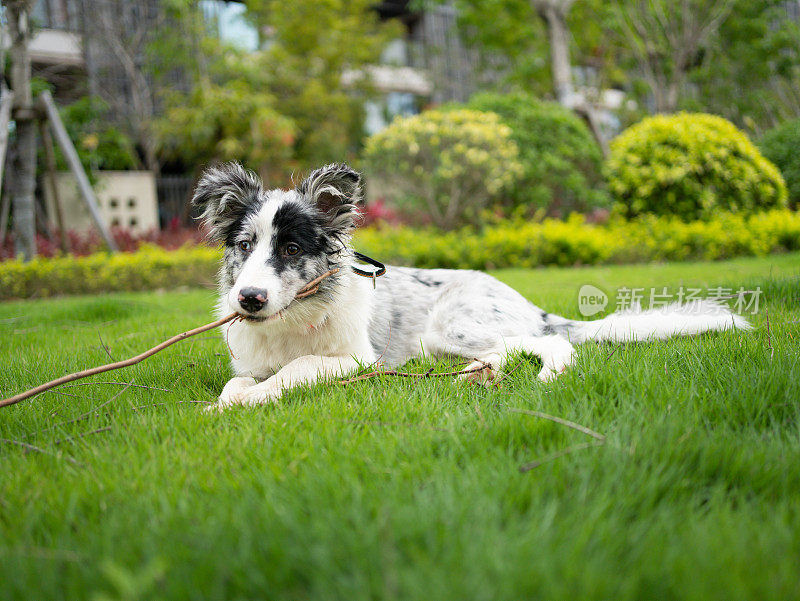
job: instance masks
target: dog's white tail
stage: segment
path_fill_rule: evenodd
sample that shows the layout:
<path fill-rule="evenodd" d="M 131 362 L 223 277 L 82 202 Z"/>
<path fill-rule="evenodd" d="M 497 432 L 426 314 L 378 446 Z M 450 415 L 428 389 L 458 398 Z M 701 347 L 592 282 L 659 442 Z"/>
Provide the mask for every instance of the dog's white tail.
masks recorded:
<path fill-rule="evenodd" d="M 733 313 L 723 304 L 708 300 L 696 300 L 684 304 L 674 303 L 657 309 L 643 310 L 636 308 L 615 313 L 596 321 L 573 321 L 548 314 L 547 323 L 555 331 L 565 331 L 572 342 L 579 343 L 591 340 L 620 342 L 643 341 L 669 338 L 675 336 L 693 335 L 708 331 L 719 331 L 733 329 L 750 330 L 751 326 L 745 318 Z"/>

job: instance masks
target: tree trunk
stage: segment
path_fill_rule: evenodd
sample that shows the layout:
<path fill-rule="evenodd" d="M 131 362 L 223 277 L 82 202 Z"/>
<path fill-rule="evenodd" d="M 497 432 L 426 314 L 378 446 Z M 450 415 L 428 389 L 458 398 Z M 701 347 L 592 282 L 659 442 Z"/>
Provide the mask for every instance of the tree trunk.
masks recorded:
<path fill-rule="evenodd" d="M 675 76 L 668 84 L 665 96 L 665 103 L 664 110 L 659 112 L 672 113 L 677 111 L 680 95 L 681 87 L 681 81 Z"/>
<path fill-rule="evenodd" d="M 569 33 L 566 21 L 566 11 L 562 7 L 551 2 L 541 3 L 535 5 L 541 17 L 545 21 L 549 39 L 552 75 L 555 94 L 558 102 L 568 108 L 573 108 L 574 96 L 569 49 Z"/>
<path fill-rule="evenodd" d="M 559 104 L 573 111 L 587 123 L 604 156 L 608 154 L 608 142 L 602 137 L 595 109 L 575 94 L 572 78 L 569 44 L 569 31 L 566 18 L 574 0 L 531 0 L 533 6 L 545 23 L 548 32 L 553 82 L 555 94 Z"/>
<path fill-rule="evenodd" d="M 603 158 L 608 158 L 609 152 L 609 144 L 602 134 L 601 128 L 596 111 L 589 104 L 582 104 L 574 108 L 575 113 L 582 119 L 583 119 L 601 150 Z"/>
<path fill-rule="evenodd" d="M 13 208 L 15 252 L 22 255 L 25 261 L 29 260 L 36 254 L 35 223 L 35 206 L 34 201 L 36 158 L 36 128 L 32 104 L 31 79 L 31 65 L 28 47 L 30 36 L 29 12 L 31 5 L 30 0 L 9 0 L 6 5 L 6 11 L 11 37 L 10 57 L 11 69 L 11 86 L 15 95 L 14 100 L 13 115 L 16 126 L 16 150 L 12 164 L 9 190 L 12 198 Z"/>
<path fill-rule="evenodd" d="M 64 254 L 70 253 L 69 243 L 64 225 L 62 206 L 56 173 L 57 171 L 54 147 L 52 137 L 49 132 L 44 121 L 40 121 L 40 135 L 45 153 L 46 173 L 46 180 L 49 184 L 52 197 L 55 216 L 55 222 L 58 233 L 61 249 Z"/>

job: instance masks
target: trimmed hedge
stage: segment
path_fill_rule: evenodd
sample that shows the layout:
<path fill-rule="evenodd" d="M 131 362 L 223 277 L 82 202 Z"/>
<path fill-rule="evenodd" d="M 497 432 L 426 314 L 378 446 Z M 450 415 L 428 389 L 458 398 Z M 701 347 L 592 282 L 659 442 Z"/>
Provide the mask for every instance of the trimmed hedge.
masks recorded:
<path fill-rule="evenodd" d="M 217 249 L 201 246 L 186 246 L 177 250 L 168 251 L 156 246 L 144 245 L 136 252 L 111 254 L 104 252 L 82 257 L 66 256 L 51 258 L 38 257 L 26 263 L 21 260 L 9 260 L 0 262 L 0 299 L 46 297 L 60 295 L 85 294 L 100 294 L 115 291 L 149 290 L 182 286 L 197 286 L 206 282 L 212 282 L 219 267 L 221 252 Z"/>
<path fill-rule="evenodd" d="M 614 220 L 606 225 L 587 224 L 576 214 L 566 221 L 546 220 L 540 223 L 506 222 L 477 231 L 469 228 L 444 233 L 431 229 L 371 227 L 357 232 L 354 242 L 355 248 L 388 263 L 432 267 L 483 269 L 510 267 L 564 266 L 655 261 L 712 260 L 743 256 L 762 256 L 772 253 L 800 250 L 800 214 L 785 210 L 775 210 L 746 217 L 738 214 L 723 214 L 711 221 L 686 223 L 674 217 L 647 216 L 634 221 Z M 100 253 L 84 257 L 37 258 L 27 264 L 19 260 L 0 261 L 0 299 L 43 297 L 58 295 L 103 293 L 127 290 L 145 290 L 210 283 L 219 265 L 221 250 L 200 246 L 168 251 L 149 245 L 134 253 Z"/>
<path fill-rule="evenodd" d="M 750 140 L 729 121 L 715 115 L 681 113 L 674 115 L 661 115 L 647 118 L 626 130 L 611 143 L 611 153 L 606 165 L 609 188 L 619 201 L 623 216 L 634 217 L 642 214 L 673 215 L 688 220 L 713 218 L 720 210 L 747 214 L 787 206 L 787 191 L 782 177 L 776 166 L 762 156 Z"/>
<path fill-rule="evenodd" d="M 355 243 L 358 249 L 385 262 L 426 267 L 485 269 L 508 267 L 536 267 L 544 265 L 572 266 L 609 263 L 616 264 L 656 261 L 714 260 L 742 256 L 762 256 L 772 253 L 800 250 L 800 214 L 785 210 L 775 210 L 746 217 L 738 214 L 722 214 L 710 221 L 684 222 L 675 217 L 646 216 L 633 221 L 617 219 L 605 225 L 586 224 L 580 215 L 572 215 L 567 221 L 545 220 L 540 223 L 506 223 L 486 228 L 480 232 L 468 229 L 445 233 L 405 227 L 391 228 L 371 228 L 357 232 Z"/>

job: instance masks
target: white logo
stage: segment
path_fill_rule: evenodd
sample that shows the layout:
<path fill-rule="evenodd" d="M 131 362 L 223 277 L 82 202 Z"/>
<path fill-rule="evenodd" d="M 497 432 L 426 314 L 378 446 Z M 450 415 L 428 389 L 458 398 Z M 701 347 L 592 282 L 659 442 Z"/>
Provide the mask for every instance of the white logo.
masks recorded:
<path fill-rule="evenodd" d="M 578 298 L 579 310 L 581 314 L 586 317 L 592 316 L 604 310 L 608 303 L 608 297 L 604 291 L 592 285 L 587 284 L 580 287 Z"/>

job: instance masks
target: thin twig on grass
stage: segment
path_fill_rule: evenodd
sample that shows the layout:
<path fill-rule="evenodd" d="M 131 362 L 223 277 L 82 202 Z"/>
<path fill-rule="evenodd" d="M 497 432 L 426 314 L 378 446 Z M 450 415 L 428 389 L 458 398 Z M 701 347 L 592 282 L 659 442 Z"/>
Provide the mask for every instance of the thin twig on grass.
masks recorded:
<path fill-rule="evenodd" d="M 770 352 L 770 359 L 772 360 L 774 356 L 774 349 L 772 344 L 772 340 L 770 324 L 769 315 L 766 305 L 764 308 L 766 319 L 767 346 Z"/>
<path fill-rule="evenodd" d="M 21 447 L 28 451 L 36 452 L 56 458 L 54 454 L 34 445 L 20 441 L 9 439 L 4 438 L 0 438 L 0 442 L 3 442 Z M 76 460 L 68 456 L 64 455 L 63 457 L 72 464 L 76 465 L 80 465 Z"/>
<path fill-rule="evenodd" d="M 26 557 L 58 561 L 68 561 L 77 563 L 85 561 L 85 556 L 74 551 L 70 550 L 52 549 L 36 547 L 21 547 L 19 548 L 5 548 L 0 551 L 0 556 L 13 557 Z"/>
<path fill-rule="evenodd" d="M 245 319 L 241 314 L 233 313 L 216 321 L 182 333 L 169 339 L 141 354 L 126 360 L 89 369 L 67 375 L 0 401 L 0 408 L 12 405 L 60 385 L 97 374 L 134 365 L 168 347 L 185 339 L 215 328 L 237 319 Z M 293 300 L 305 298 L 316 293 L 322 280 L 338 272 L 338 269 L 332 269 L 311 281 L 300 289 Z M 276 318 L 282 315 L 283 310 L 267 318 L 268 319 Z"/>
<path fill-rule="evenodd" d="M 144 389 L 165 392 L 171 392 L 171 389 L 129 383 L 113 381 L 96 381 L 92 382 L 80 382 L 62 385 L 62 388 L 68 388 L 80 386 L 105 385 L 114 385 Z"/>
<path fill-rule="evenodd" d="M 479 406 L 477 402 L 476 402 L 474 406 L 475 411 L 480 421 L 482 427 L 485 428 L 487 427 L 486 421 L 483 416 Z"/>
<path fill-rule="evenodd" d="M 33 434 L 39 434 L 63 426 L 76 423 L 85 420 L 94 415 L 101 415 L 105 417 L 110 417 L 111 413 L 107 412 L 102 414 L 97 413 L 98 410 L 113 400 L 113 398 L 100 406 L 87 413 L 81 415 L 74 419 L 59 423 L 49 427 L 37 431 Z M 213 401 L 193 400 L 184 400 L 171 403 L 166 402 L 130 407 L 131 410 L 135 412 L 142 409 L 153 407 L 184 403 L 189 404 L 213 404 Z"/>
<path fill-rule="evenodd" d="M 117 361 L 116 360 L 112 355 L 107 345 L 105 344 L 99 331 L 98 332 L 98 337 L 100 342 L 101 348 L 105 351 L 109 358 L 113 362 Z"/>
<path fill-rule="evenodd" d="M 32 316 L 18 316 L 14 317 L 0 320 L 0 325 L 5 325 L 3 324 L 11 323 L 25 319 L 28 319 Z"/>
<path fill-rule="evenodd" d="M 84 400 L 97 401 L 98 399 L 91 397 L 75 394 L 64 392 L 60 390 L 53 390 L 47 391 L 57 395 L 69 397 L 82 399 Z"/>
<path fill-rule="evenodd" d="M 555 422 L 570 428 L 574 429 L 590 436 L 600 441 L 605 441 L 607 437 L 587 427 L 563 418 L 541 412 L 529 410 L 513 408 L 508 408 L 509 412 L 529 415 Z"/>
<path fill-rule="evenodd" d="M 67 442 L 87 437 L 96 434 L 105 432 L 113 430 L 111 426 L 105 426 L 107 427 L 100 428 L 73 436 L 62 439 L 59 439 L 53 442 L 52 445 L 58 445 Z"/>
<path fill-rule="evenodd" d="M 481 365 L 473 368 L 457 371 L 450 371 L 433 373 L 432 368 L 422 373 L 416 373 L 402 372 L 394 370 L 377 370 L 345 380 L 339 380 L 338 383 L 344 385 L 359 381 L 383 376 L 387 376 L 422 379 L 436 377 L 446 377 L 451 376 L 464 375 L 479 372 L 491 365 L 481 361 Z M 480 361 L 476 358 L 475 361 Z"/>
<path fill-rule="evenodd" d="M 67 425 L 81 421 L 97 413 L 103 407 L 111 403 L 124 393 L 129 388 L 133 386 L 133 382 L 128 382 L 125 387 L 109 399 L 94 407 L 88 411 L 70 420 L 56 424 L 38 431 L 38 433 L 49 431 L 58 427 Z"/>
<path fill-rule="evenodd" d="M 577 444 L 569 447 L 563 450 L 544 457 L 540 459 L 524 464 L 519 467 L 519 471 L 523 473 L 534 469 L 545 463 L 559 458 L 572 453 L 576 451 L 588 448 L 602 446 L 606 443 L 598 441 L 600 442 L 589 442 Z"/>
<path fill-rule="evenodd" d="M 431 426 L 424 424 L 420 424 L 409 422 L 391 422 L 367 420 L 349 420 L 337 420 L 345 423 L 357 425 L 365 425 L 385 427 L 393 427 L 397 426 L 402 427 L 412 427 L 426 429 L 441 432 L 451 432 L 451 430 Z"/>
<path fill-rule="evenodd" d="M 9 439 L 4 438 L 0 438 L 0 442 L 14 445 L 19 446 L 29 451 L 38 452 L 44 454 L 51 454 L 46 451 L 34 445 L 25 442 Z"/>
<path fill-rule="evenodd" d="M 111 403 L 122 395 L 129 388 L 133 386 L 133 381 L 131 381 L 121 390 L 115 394 L 109 399 L 91 409 L 87 412 L 70 421 L 73 422 L 92 415 L 96 413 L 100 409 L 105 406 Z M 70 423 L 72 422 L 65 422 Z"/>
<path fill-rule="evenodd" d="M 189 404 L 204 404 L 209 405 L 214 403 L 213 401 L 195 400 L 183 400 L 185 401 L 164 402 L 158 403 L 154 403 L 150 404 L 131 407 L 131 410 L 136 411 L 143 409 L 154 407 L 165 406 L 184 403 Z"/>
<path fill-rule="evenodd" d="M 526 358 L 524 356 L 520 356 L 513 368 L 507 371 L 501 372 L 500 379 L 504 379 L 509 377 L 515 372 L 526 362 Z"/>

